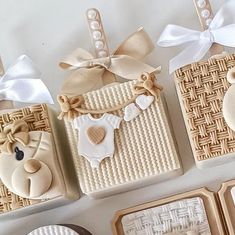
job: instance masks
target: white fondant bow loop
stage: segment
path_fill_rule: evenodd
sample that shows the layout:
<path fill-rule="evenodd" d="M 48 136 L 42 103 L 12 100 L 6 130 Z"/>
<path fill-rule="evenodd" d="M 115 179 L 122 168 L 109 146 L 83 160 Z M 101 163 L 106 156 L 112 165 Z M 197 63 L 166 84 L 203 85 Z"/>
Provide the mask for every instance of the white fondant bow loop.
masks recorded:
<path fill-rule="evenodd" d="M 52 104 L 54 103 L 49 91 L 41 79 L 40 80 L 41 75 L 40 71 L 36 67 L 31 59 L 25 55 L 21 55 L 16 61 L 15 64 L 10 67 L 2 77 L 0 77 L 0 100 L 9 100 L 28 103 L 48 103 Z"/>
<path fill-rule="evenodd" d="M 219 10 L 210 24 L 208 29 L 202 32 L 190 29 L 175 25 L 168 25 L 162 33 L 157 43 L 159 46 L 166 47 L 176 46 L 180 45 L 187 44 L 187 47 L 180 53 L 177 56 L 170 60 L 169 71 L 171 73 L 182 66 L 196 62 L 202 59 L 213 44 L 213 43 L 217 43 L 229 47 L 235 47 L 235 0 L 229 0 Z"/>

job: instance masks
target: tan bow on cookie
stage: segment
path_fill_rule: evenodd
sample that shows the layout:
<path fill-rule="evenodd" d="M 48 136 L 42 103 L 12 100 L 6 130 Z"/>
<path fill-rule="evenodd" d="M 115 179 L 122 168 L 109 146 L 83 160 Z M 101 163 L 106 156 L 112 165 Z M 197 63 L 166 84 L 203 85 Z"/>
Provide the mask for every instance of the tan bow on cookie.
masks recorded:
<path fill-rule="evenodd" d="M 0 133 L 0 151 L 2 152 L 13 153 L 12 146 L 15 142 L 18 142 L 25 146 L 26 145 L 29 143 L 29 128 L 26 122 L 22 120 L 16 120 L 15 122 L 5 127 L 3 131 L 1 132 Z"/>
<path fill-rule="evenodd" d="M 57 97 L 57 99 L 60 105 L 61 109 L 61 113 L 59 114 L 58 119 L 62 120 L 64 118 L 68 120 L 72 120 L 76 117 L 78 116 L 78 112 L 76 109 L 76 108 L 80 108 L 83 103 L 84 103 L 84 99 L 81 95 L 73 97 L 70 98 L 65 95 L 61 95 Z"/>
<path fill-rule="evenodd" d="M 60 63 L 60 66 L 65 69 L 71 70 L 75 70 L 70 77 L 67 78 L 63 84 L 61 93 L 69 96 L 80 95 L 92 90 L 95 90 L 100 88 L 117 80 L 115 75 L 117 75 L 128 80 L 134 80 L 139 77 L 143 72 L 154 73 L 157 69 L 139 60 L 146 56 L 154 49 L 154 45 L 147 33 L 141 27 L 140 29 L 127 38 L 112 55 L 102 58 L 95 58 L 88 52 L 83 49 L 79 48 L 70 54 L 64 61 Z"/>
<path fill-rule="evenodd" d="M 155 97 L 157 97 L 159 93 L 159 91 L 163 89 L 164 88 L 155 82 L 156 79 L 154 74 L 144 73 L 143 73 L 138 80 L 138 82 L 133 88 L 133 90 L 134 94 L 139 95 L 147 93 L 147 95 L 151 95 Z"/>

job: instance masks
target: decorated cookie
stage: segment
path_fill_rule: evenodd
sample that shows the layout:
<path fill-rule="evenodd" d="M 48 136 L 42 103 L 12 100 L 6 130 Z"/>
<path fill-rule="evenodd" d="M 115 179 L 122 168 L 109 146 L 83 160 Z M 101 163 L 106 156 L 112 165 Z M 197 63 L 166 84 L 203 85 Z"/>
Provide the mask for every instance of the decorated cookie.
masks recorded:
<path fill-rule="evenodd" d="M 52 137 L 50 133 L 43 131 L 29 131 L 29 128 L 26 122 L 22 120 L 17 120 L 9 125 L 5 126 L 3 130 L 0 133 L 0 178 L 3 183 L 10 191 L 23 198 L 36 199 L 47 199 L 56 197 L 61 194 L 61 190 L 59 182 L 57 178 L 54 157 L 55 153 L 53 148 Z"/>
<path fill-rule="evenodd" d="M 36 229 L 29 233 L 28 235 L 90 235 L 92 234 L 85 229 L 79 226 L 70 224 L 66 225 L 54 225 L 44 226 Z"/>

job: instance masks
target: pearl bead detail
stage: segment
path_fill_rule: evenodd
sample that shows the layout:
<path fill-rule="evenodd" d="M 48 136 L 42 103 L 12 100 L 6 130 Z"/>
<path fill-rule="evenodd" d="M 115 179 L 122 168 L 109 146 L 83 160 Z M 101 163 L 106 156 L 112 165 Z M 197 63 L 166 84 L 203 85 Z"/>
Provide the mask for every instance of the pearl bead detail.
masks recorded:
<path fill-rule="evenodd" d="M 100 31 L 97 30 L 93 32 L 93 37 L 96 41 L 97 40 L 101 39 L 102 35 Z"/>
<path fill-rule="evenodd" d="M 94 9 L 90 9 L 87 13 L 87 17 L 90 19 L 95 19 L 97 15 L 97 13 Z"/>
<path fill-rule="evenodd" d="M 101 50 L 100 52 L 99 50 L 98 56 L 101 57 L 106 57 L 107 56 L 107 52 L 103 50 Z"/>
<path fill-rule="evenodd" d="M 204 0 L 198 0 L 197 2 L 197 6 L 200 8 L 204 8 L 206 5 L 206 1 Z"/>
<path fill-rule="evenodd" d="M 91 29 L 96 30 L 94 29 L 99 29 L 100 25 L 98 21 L 91 21 L 90 25 Z"/>
<path fill-rule="evenodd" d="M 210 15 L 210 11 L 206 9 L 207 10 L 203 10 L 201 13 L 201 16 L 205 19 L 209 17 Z"/>
<path fill-rule="evenodd" d="M 104 48 L 104 44 L 103 41 L 99 41 L 101 40 L 95 42 L 95 47 L 99 50 Z"/>

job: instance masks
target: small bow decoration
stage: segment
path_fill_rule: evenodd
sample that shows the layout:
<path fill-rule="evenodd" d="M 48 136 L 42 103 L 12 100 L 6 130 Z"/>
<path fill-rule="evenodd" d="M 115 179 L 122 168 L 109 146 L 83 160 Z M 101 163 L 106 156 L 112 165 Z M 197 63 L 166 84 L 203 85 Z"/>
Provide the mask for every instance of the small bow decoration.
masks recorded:
<path fill-rule="evenodd" d="M 137 84 L 133 86 L 133 91 L 135 95 L 140 95 L 146 93 L 147 93 L 154 96 L 155 97 L 157 97 L 159 93 L 159 91 L 163 89 L 163 87 L 155 82 L 156 79 L 154 74 L 144 73 L 140 76 L 140 77 Z"/>
<path fill-rule="evenodd" d="M 127 38 L 118 48 L 113 54 L 103 58 L 94 58 L 90 53 L 83 49 L 79 48 L 77 49 L 62 62 L 59 64 L 62 68 L 70 70 L 76 70 L 65 81 L 62 87 L 61 93 L 71 96 L 84 94 L 89 91 L 95 90 L 100 88 L 117 80 L 115 76 L 116 75 L 129 80 L 133 80 L 140 76 L 144 72 L 153 73 L 157 69 L 139 60 L 142 59 L 152 51 L 154 47 L 153 43 L 147 33 L 141 27 L 140 29 Z"/>
<path fill-rule="evenodd" d="M 16 60 L 15 64 L 8 68 L 6 72 L 0 79 L 0 100 L 9 100 L 28 103 L 48 103 L 52 104 L 54 103 L 49 91 L 41 79 L 40 80 L 41 75 L 40 71 L 37 69 L 35 65 L 29 57 L 25 55 L 22 55 Z"/>
<path fill-rule="evenodd" d="M 25 146 L 29 143 L 29 128 L 26 122 L 22 120 L 16 120 L 13 124 L 7 125 L 0 134 L 0 151 L 2 152 L 11 153 L 13 152 L 12 147 L 14 143 L 18 142 Z"/>
<path fill-rule="evenodd" d="M 75 109 L 77 108 L 80 108 L 83 103 L 84 103 L 84 99 L 82 95 L 75 96 L 70 98 L 65 95 L 61 95 L 57 97 L 58 103 L 59 103 L 61 108 L 61 112 L 58 117 L 58 119 L 62 120 L 64 118 L 68 120 L 72 120 L 77 117 L 79 112 Z"/>
<path fill-rule="evenodd" d="M 162 33 L 157 43 L 160 46 L 165 47 L 169 47 L 187 44 L 188 45 L 182 52 L 172 59 L 170 60 L 169 69 L 170 74 L 182 66 L 196 62 L 202 59 L 213 44 L 213 43 L 217 43 L 226 46 L 231 47 L 235 47 L 235 0 L 228 0 L 220 9 L 215 16 L 209 26 L 208 29 L 202 32 L 190 29 L 175 25 L 168 25 Z"/>

